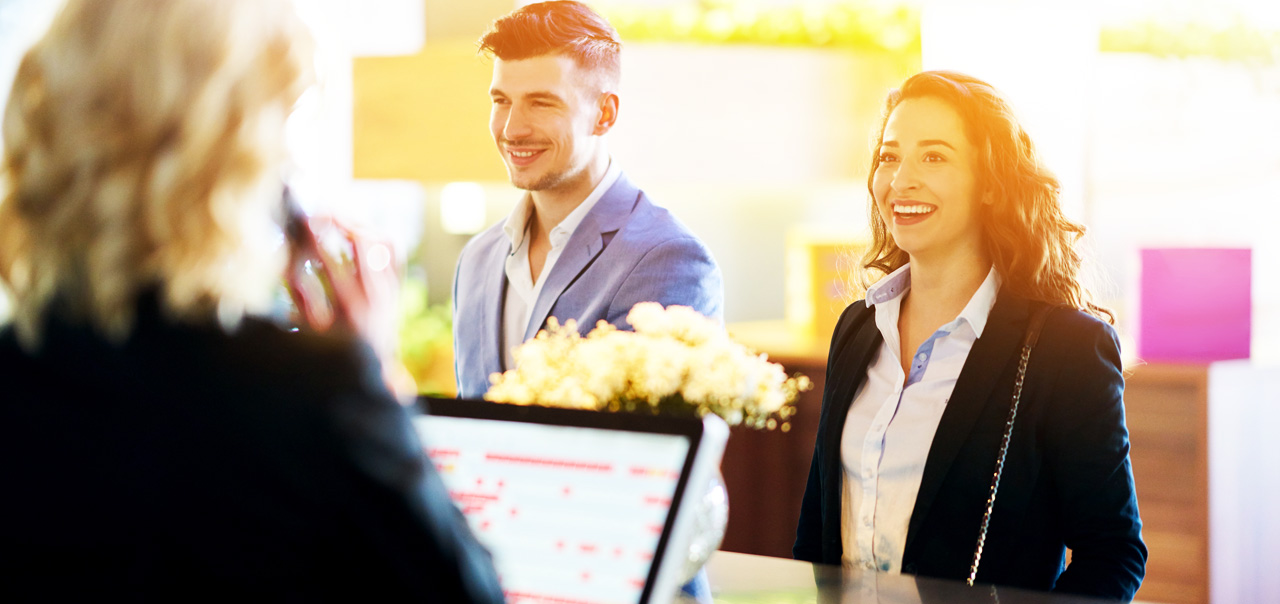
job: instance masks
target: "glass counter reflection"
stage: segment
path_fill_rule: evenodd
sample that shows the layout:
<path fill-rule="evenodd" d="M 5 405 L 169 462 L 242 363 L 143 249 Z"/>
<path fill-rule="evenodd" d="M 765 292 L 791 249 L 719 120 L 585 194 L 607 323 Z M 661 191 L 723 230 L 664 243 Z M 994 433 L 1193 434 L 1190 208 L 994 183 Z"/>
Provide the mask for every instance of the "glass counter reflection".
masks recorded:
<path fill-rule="evenodd" d="M 989 585 L 967 586 L 962 582 L 808 563 L 792 560 L 721 551 L 713 555 L 706 568 L 713 600 L 718 604 L 916 604 L 954 603 L 965 604 L 1095 604 L 1111 601 L 1085 597 L 1032 591 Z M 677 598 L 679 604 L 690 604 L 699 600 L 691 598 Z"/>

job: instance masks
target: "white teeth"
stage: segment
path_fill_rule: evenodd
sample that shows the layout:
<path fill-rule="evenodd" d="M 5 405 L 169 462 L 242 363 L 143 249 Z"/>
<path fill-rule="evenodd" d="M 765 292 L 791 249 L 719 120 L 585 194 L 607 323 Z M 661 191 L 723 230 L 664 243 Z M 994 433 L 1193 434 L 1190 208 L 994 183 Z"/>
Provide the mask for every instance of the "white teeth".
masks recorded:
<path fill-rule="evenodd" d="M 911 206 L 899 205 L 894 207 L 894 212 L 901 214 L 924 214 L 932 212 L 935 208 L 923 205 L 913 205 Z"/>
<path fill-rule="evenodd" d="M 526 158 L 531 157 L 537 153 L 536 151 L 511 151 L 511 154 L 516 157 Z"/>

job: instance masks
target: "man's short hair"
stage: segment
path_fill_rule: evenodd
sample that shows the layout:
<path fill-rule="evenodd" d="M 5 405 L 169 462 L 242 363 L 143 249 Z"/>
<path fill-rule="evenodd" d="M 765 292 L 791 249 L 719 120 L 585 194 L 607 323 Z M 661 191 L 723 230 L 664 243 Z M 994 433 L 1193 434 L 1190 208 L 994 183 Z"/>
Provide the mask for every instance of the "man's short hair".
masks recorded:
<path fill-rule="evenodd" d="M 496 20 L 479 41 L 480 51 L 503 60 L 519 60 L 548 55 L 561 54 L 572 57 L 581 68 L 602 76 L 606 87 L 617 87 L 620 75 L 620 59 L 621 41 L 615 29 L 602 17 L 580 2 L 569 0 L 556 0 L 527 5 Z"/>

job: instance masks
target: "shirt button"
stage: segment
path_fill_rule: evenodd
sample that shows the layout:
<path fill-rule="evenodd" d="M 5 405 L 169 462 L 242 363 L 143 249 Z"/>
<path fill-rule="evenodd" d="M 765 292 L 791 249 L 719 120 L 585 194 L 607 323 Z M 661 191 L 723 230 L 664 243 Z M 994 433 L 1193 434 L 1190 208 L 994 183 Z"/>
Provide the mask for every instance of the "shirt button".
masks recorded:
<path fill-rule="evenodd" d="M 872 562 L 869 561 L 865 563 L 865 568 L 869 570 L 874 570 L 876 565 Z"/>
<path fill-rule="evenodd" d="M 921 353 L 917 355 L 917 360 L 922 362 L 928 357 L 923 353 Z"/>

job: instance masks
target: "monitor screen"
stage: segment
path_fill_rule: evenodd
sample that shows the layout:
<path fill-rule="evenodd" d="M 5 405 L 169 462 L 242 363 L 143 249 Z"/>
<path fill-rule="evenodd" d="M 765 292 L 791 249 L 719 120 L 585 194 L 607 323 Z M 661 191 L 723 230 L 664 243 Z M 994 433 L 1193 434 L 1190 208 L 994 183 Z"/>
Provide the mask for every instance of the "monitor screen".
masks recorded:
<path fill-rule="evenodd" d="M 660 551 L 682 475 L 690 465 L 696 436 L 684 434 L 431 414 L 414 418 L 428 455 L 475 534 L 492 553 L 508 602 L 611 603 L 640 603 Z M 594 416 L 614 415 L 591 412 Z"/>

